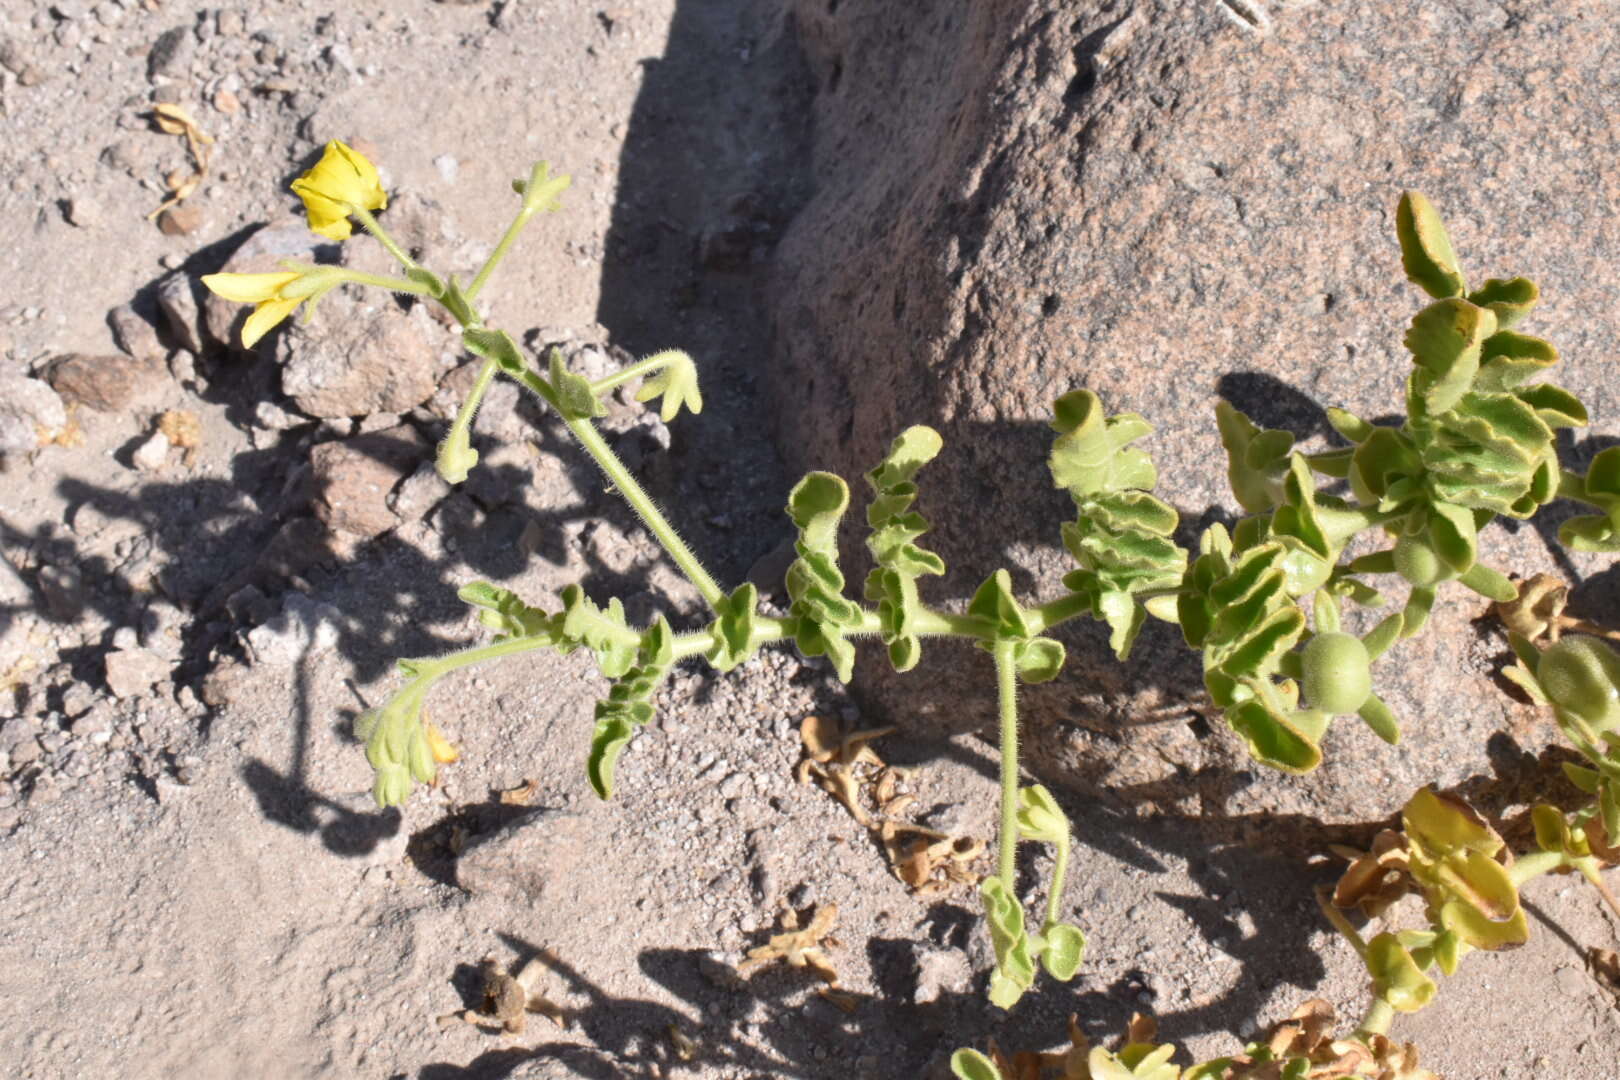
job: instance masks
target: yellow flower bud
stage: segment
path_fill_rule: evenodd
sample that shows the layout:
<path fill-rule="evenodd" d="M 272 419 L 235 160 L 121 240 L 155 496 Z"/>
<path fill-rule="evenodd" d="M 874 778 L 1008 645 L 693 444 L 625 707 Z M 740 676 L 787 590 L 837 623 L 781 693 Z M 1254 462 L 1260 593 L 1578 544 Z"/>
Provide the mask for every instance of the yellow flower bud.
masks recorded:
<path fill-rule="evenodd" d="M 381 186 L 376 168 L 364 157 L 340 141 L 328 141 L 321 160 L 290 186 L 303 201 L 311 229 L 327 238 L 342 241 L 353 233 L 349 216 L 355 209 L 374 210 L 387 208 L 387 197 Z"/>
<path fill-rule="evenodd" d="M 282 292 L 288 285 L 304 276 L 296 271 L 252 274 L 221 273 L 203 276 L 201 280 L 209 290 L 227 300 L 257 305 L 242 328 L 242 346 L 249 349 L 272 328 L 290 315 L 308 295 L 283 296 Z"/>

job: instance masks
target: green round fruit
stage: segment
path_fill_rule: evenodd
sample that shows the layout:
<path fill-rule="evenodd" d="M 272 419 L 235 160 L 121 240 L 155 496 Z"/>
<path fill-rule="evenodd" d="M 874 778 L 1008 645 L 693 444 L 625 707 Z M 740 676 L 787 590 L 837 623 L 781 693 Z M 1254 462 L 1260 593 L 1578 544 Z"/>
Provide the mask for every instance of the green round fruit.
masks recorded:
<path fill-rule="evenodd" d="M 1393 549 L 1396 572 L 1413 586 L 1432 586 L 1457 576 L 1456 571 L 1446 564 L 1422 535 L 1407 535 L 1400 538 Z"/>
<path fill-rule="evenodd" d="M 1369 653 L 1364 644 L 1354 635 L 1336 632 L 1317 635 L 1303 649 L 1301 684 L 1305 699 L 1312 708 L 1331 714 L 1347 714 L 1357 712 L 1372 693 Z"/>
<path fill-rule="evenodd" d="M 1564 638 L 1544 651 L 1537 665 L 1536 676 L 1544 691 L 1556 707 L 1577 715 L 1601 731 L 1620 729 L 1620 655 L 1602 641 L 1589 636 L 1572 636 Z"/>

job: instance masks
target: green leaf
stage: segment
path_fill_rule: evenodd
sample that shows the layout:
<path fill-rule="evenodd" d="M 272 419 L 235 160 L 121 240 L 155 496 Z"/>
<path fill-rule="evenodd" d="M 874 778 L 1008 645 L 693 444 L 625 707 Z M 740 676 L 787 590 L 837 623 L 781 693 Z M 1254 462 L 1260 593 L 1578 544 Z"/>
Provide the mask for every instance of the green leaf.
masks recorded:
<path fill-rule="evenodd" d="M 1342 437 L 1357 445 L 1365 441 L 1375 430 L 1373 425 L 1340 408 L 1330 407 L 1325 412 L 1330 424 Z"/>
<path fill-rule="evenodd" d="M 1562 770 L 1569 781 L 1583 792 L 1590 795 L 1597 794 L 1601 774 L 1594 770 L 1565 761 L 1562 765 Z"/>
<path fill-rule="evenodd" d="M 1501 392 L 1509 390 L 1557 363 L 1558 355 L 1556 348 L 1545 340 L 1507 330 L 1499 330 L 1487 338 L 1482 346 L 1480 367 L 1475 390 L 1482 392 Z"/>
<path fill-rule="evenodd" d="M 956 1050 L 949 1061 L 953 1074 L 961 1080 L 1006 1080 L 990 1059 L 978 1051 L 970 1048 Z"/>
<path fill-rule="evenodd" d="M 1499 326 L 1505 329 L 1516 325 L 1533 309 L 1539 298 L 1539 290 L 1535 283 L 1528 278 L 1519 277 L 1508 280 L 1489 278 L 1480 288 L 1469 294 L 1468 299 L 1477 305 L 1491 309 L 1496 316 Z"/>
<path fill-rule="evenodd" d="M 1448 235 L 1438 213 L 1424 196 L 1414 190 L 1404 193 L 1397 207 L 1396 229 L 1402 252 L 1403 266 L 1409 279 L 1434 298 L 1441 299 L 1462 295 L 1466 287 Z"/>
<path fill-rule="evenodd" d="M 1300 608 L 1291 605 L 1270 615 L 1222 658 L 1219 670 L 1235 678 L 1262 676 L 1274 670 L 1281 655 L 1293 647 L 1306 628 L 1306 617 Z"/>
<path fill-rule="evenodd" d="M 1131 488 L 1146 490 L 1153 488 L 1157 477 L 1150 458 L 1139 450 L 1127 449 L 1129 443 L 1150 433 L 1154 429 L 1135 412 L 1106 417 L 1100 397 L 1088 390 L 1078 390 L 1062 396 L 1054 404 L 1054 419 L 1051 426 L 1059 433 L 1048 460 L 1055 486 L 1068 489 L 1075 498 Z"/>
<path fill-rule="evenodd" d="M 614 783 L 614 772 L 618 758 L 635 733 L 634 725 L 625 717 L 615 716 L 597 721 L 591 744 L 587 766 L 588 779 L 599 798 L 606 800 L 612 797 Z"/>
<path fill-rule="evenodd" d="M 1364 636 L 1362 640 L 1370 658 L 1375 660 L 1390 648 L 1399 638 L 1402 627 L 1402 616 L 1397 613 L 1388 616 Z"/>
<path fill-rule="evenodd" d="M 1024 928 L 1023 910 L 998 877 L 990 877 L 983 881 L 980 892 L 986 908 L 986 918 L 996 959 L 996 967 L 991 978 L 990 997 L 993 1004 L 1005 1009 L 1010 1009 L 1033 984 L 1035 969 L 1030 953 L 1030 942 Z"/>
<path fill-rule="evenodd" d="M 648 361 L 665 361 L 667 365 L 645 380 L 634 398 L 639 402 L 646 402 L 661 397 L 660 419 L 667 424 L 676 417 L 683 406 L 693 414 L 701 413 L 703 405 L 695 362 L 687 353 L 679 350 L 667 350 L 650 356 Z"/>
<path fill-rule="evenodd" d="M 1037 842 L 1065 845 L 1070 842 L 1070 826 L 1067 818 L 1048 789 L 1041 785 L 1037 784 L 1019 789 L 1015 814 L 1015 822 L 1022 838 Z"/>
<path fill-rule="evenodd" d="M 1550 428 L 1571 428 L 1588 426 L 1589 417 L 1584 404 L 1570 392 L 1550 383 L 1540 383 L 1533 386 L 1518 389 L 1513 393 L 1522 401 L 1533 409 L 1540 420 Z"/>
<path fill-rule="evenodd" d="M 1429 546 L 1447 566 L 1460 575 L 1474 565 L 1477 552 L 1477 539 L 1473 514 L 1463 507 L 1442 503 L 1432 504 L 1428 528 Z"/>
<path fill-rule="evenodd" d="M 1246 416 L 1225 400 L 1216 402 L 1217 424 L 1228 459 L 1228 480 L 1235 497 L 1248 513 L 1260 513 L 1270 509 L 1282 500 L 1282 476 L 1286 472 L 1294 438 L 1291 433 L 1279 430 L 1261 430 Z"/>
<path fill-rule="evenodd" d="M 1491 312 L 1459 298 L 1438 300 L 1416 315 L 1403 341 L 1424 375 L 1412 384 L 1421 393 L 1426 411 L 1431 415 L 1442 413 L 1454 407 L 1469 390 L 1479 368 L 1481 352 L 1486 339 L 1495 331 L 1495 318 Z"/>
<path fill-rule="evenodd" d="M 1043 683 L 1051 680 L 1059 674 L 1065 661 L 1065 650 L 1061 643 L 1051 638 L 1037 637 L 1022 642 L 1015 648 L 1014 659 L 1019 677 L 1025 682 L 1031 684 Z"/>
<path fill-rule="evenodd" d="M 1321 750 L 1287 717 L 1270 709 L 1257 699 L 1228 708 L 1225 715 L 1228 723 L 1245 741 L 1252 757 L 1261 763 L 1292 773 L 1301 774 L 1314 770 L 1321 761 Z"/>
<path fill-rule="evenodd" d="M 1506 576 L 1482 563 L 1476 563 L 1458 578 L 1461 583 L 1475 592 L 1498 603 L 1510 603 L 1518 598 L 1517 586 Z"/>
<path fill-rule="evenodd" d="M 553 346 L 549 353 L 549 382 L 556 396 L 555 406 L 564 418 L 572 420 L 585 420 L 606 415 L 607 409 L 596 396 L 588 379 L 567 370 L 560 350 Z"/>
<path fill-rule="evenodd" d="M 595 653 L 599 669 L 609 678 L 616 678 L 626 673 L 633 665 L 640 640 L 626 624 L 621 601 L 617 597 L 611 598 L 607 609 L 598 609 L 577 584 L 566 586 L 561 596 L 564 606 L 561 621 L 561 636 L 586 645 Z"/>
<path fill-rule="evenodd" d="M 968 614 L 983 620 L 987 623 L 994 638 L 1001 640 L 1021 639 L 1031 636 L 1031 631 L 1023 613 L 1013 596 L 1010 575 L 1006 569 L 999 569 L 977 589 L 968 606 Z"/>
<path fill-rule="evenodd" d="M 1437 990 L 1436 984 L 1420 970 L 1407 950 L 1392 933 L 1385 932 L 1376 936 L 1368 943 L 1364 959 L 1374 983 L 1375 992 L 1398 1012 L 1416 1012 L 1431 1001 Z"/>
<path fill-rule="evenodd" d="M 471 353 L 482 358 L 493 360 L 504 371 L 514 376 L 522 374 L 527 366 L 522 353 L 509 335 L 505 331 L 483 328 L 467 328 L 462 333 L 463 346 Z"/>
<path fill-rule="evenodd" d="M 1398 744 L 1400 739 L 1400 730 L 1398 721 L 1393 712 L 1384 701 L 1375 694 L 1369 697 L 1357 711 L 1357 715 L 1384 741 L 1392 745 Z"/>
<path fill-rule="evenodd" d="M 943 447 L 943 439 L 936 430 L 923 425 L 916 425 L 907 429 L 891 442 L 888 453 L 880 464 L 868 472 L 867 479 L 875 491 L 888 492 L 911 482 L 918 471 L 936 457 Z"/>
<path fill-rule="evenodd" d="M 1100 593 L 1095 607 L 1097 614 L 1107 622 L 1111 629 L 1109 644 L 1119 661 L 1128 659 L 1136 639 L 1145 623 L 1146 615 L 1144 610 L 1128 593 L 1115 591 Z"/>
<path fill-rule="evenodd" d="M 1401 613 L 1403 623 L 1401 633 L 1401 638 L 1410 638 L 1420 633 L 1429 618 L 1436 596 L 1435 588 L 1431 586 L 1411 586 L 1407 602 Z"/>
<path fill-rule="evenodd" d="M 840 476 L 825 472 L 813 472 L 806 475 L 791 491 L 787 512 L 800 531 L 802 543 L 812 551 L 836 553 L 837 530 L 840 519 L 848 505 L 850 491 Z"/>
<path fill-rule="evenodd" d="M 1070 924 L 1054 923 L 1043 928 L 1044 947 L 1041 953 L 1041 964 L 1051 976 L 1061 982 L 1070 981 L 1079 970 L 1086 942 L 1085 936 L 1079 928 Z"/>
<path fill-rule="evenodd" d="M 716 605 L 717 617 L 710 625 L 711 644 L 704 656 L 720 672 L 729 671 L 750 657 L 758 649 L 754 642 L 757 614 L 757 588 L 750 582 L 744 582 L 730 596 L 721 598 Z"/>

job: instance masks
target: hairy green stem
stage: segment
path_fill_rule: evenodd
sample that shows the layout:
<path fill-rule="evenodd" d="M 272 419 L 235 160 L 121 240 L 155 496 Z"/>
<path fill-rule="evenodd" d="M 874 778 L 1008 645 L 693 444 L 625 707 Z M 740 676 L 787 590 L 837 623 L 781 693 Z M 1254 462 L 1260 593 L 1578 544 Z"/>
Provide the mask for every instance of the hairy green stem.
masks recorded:
<path fill-rule="evenodd" d="M 356 270 L 344 269 L 341 276 L 344 281 L 382 288 L 393 292 L 427 296 L 432 294 L 426 286 L 407 279 L 374 274 Z"/>
<path fill-rule="evenodd" d="M 556 643 L 544 637 L 511 637 L 486 645 L 468 648 L 435 658 L 410 661 L 416 679 L 424 684 L 437 679 L 453 671 L 487 661 L 534 650 L 554 647 Z"/>
<path fill-rule="evenodd" d="M 350 214 L 359 220 L 364 228 L 375 237 L 389 253 L 403 266 L 408 270 L 418 270 L 419 266 L 393 239 L 370 212 L 363 207 L 351 204 L 346 204 Z"/>
<path fill-rule="evenodd" d="M 463 294 L 469 302 L 473 300 L 484 285 L 491 274 L 505 256 L 536 211 L 535 208 L 522 207 L 507 228 L 494 249 L 477 272 L 469 285 L 463 290 Z"/>
<path fill-rule="evenodd" d="M 492 359 L 485 359 L 447 434 L 446 442 L 454 444 L 466 440 L 472 422 L 480 406 L 482 399 L 498 368 L 497 362 Z"/>
<path fill-rule="evenodd" d="M 1027 611 L 1025 616 L 1032 624 L 1032 632 L 1038 634 L 1071 619 L 1087 613 L 1090 609 L 1090 603 L 1087 597 L 1078 593 L 1069 593 Z"/>
<path fill-rule="evenodd" d="M 626 367 L 591 384 L 591 390 L 597 397 L 637 378 L 650 374 L 667 366 L 686 355 L 679 350 L 664 350 Z"/>
<path fill-rule="evenodd" d="M 973 616 L 957 615 L 920 606 L 913 617 L 912 629 L 918 636 L 956 636 L 987 640 L 989 635 L 987 626 L 983 620 Z M 879 629 L 874 612 L 872 629 Z"/>
<path fill-rule="evenodd" d="M 1564 854 L 1558 851 L 1536 851 L 1517 857 L 1511 866 L 1506 867 L 1507 874 L 1512 881 L 1516 889 L 1532 878 L 1559 868 L 1565 863 Z"/>
<path fill-rule="evenodd" d="M 702 596 L 711 609 L 717 611 L 726 594 L 699 561 L 686 544 L 588 419 L 565 418 L 565 423 L 584 449 L 596 462 L 608 479 Z"/>
<path fill-rule="evenodd" d="M 1018 753 L 1018 720 L 1017 716 L 1015 642 L 1008 640 L 997 640 L 993 650 L 997 674 L 1000 724 L 1000 771 L 1001 801 L 998 876 L 1010 895 L 1015 895 L 1015 859 L 1017 835 L 1016 816 L 1019 768 Z"/>
<path fill-rule="evenodd" d="M 1052 877 L 1050 882 L 1045 921 L 1045 926 L 1049 927 L 1059 921 L 1061 901 L 1065 885 L 1071 846 L 1069 835 L 1065 832 L 1056 845 L 1055 861 Z"/>

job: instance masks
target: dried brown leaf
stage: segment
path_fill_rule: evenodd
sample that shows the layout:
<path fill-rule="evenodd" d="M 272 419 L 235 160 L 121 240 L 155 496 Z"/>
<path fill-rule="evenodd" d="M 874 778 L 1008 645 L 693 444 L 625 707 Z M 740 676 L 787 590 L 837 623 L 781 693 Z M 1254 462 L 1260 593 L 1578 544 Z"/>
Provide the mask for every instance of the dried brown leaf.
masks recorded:
<path fill-rule="evenodd" d="M 828 936 L 837 919 L 838 907 L 833 902 L 815 908 L 807 926 L 798 929 L 798 915 L 791 907 L 782 915 L 783 932 L 774 935 L 764 944 L 751 949 L 739 966 L 739 972 L 744 973 L 777 960 L 784 960 L 792 967 L 808 967 L 826 982 L 836 984 L 837 976 L 820 948 L 824 941 L 830 948 L 833 942 Z"/>
<path fill-rule="evenodd" d="M 571 1027 L 571 1018 L 564 1008 L 543 996 L 531 996 L 526 1005 L 527 1011 L 545 1016 L 560 1028 L 566 1030 Z"/>
<path fill-rule="evenodd" d="M 841 743 L 837 723 L 830 718 L 813 715 L 805 717 L 800 726 L 801 739 L 810 760 L 823 764 L 831 761 L 838 756 Z"/>
<path fill-rule="evenodd" d="M 1402 833 L 1385 829 L 1376 834 L 1370 852 L 1360 852 L 1335 846 L 1335 851 L 1352 860 L 1334 889 L 1332 903 L 1343 910 L 1359 906 L 1367 915 L 1376 917 L 1410 890 L 1413 882 L 1408 873 L 1409 861 L 1406 838 Z"/>
<path fill-rule="evenodd" d="M 176 104 L 161 103 L 154 106 L 153 110 L 158 127 L 169 135 L 184 135 L 202 145 L 213 144 L 213 138 L 204 133 L 186 109 Z"/>
<path fill-rule="evenodd" d="M 1620 992 L 1620 952 L 1613 950 L 1594 947 L 1589 952 L 1588 961 L 1592 974 L 1612 991 Z"/>
<path fill-rule="evenodd" d="M 853 1014 L 860 1004 L 861 996 L 852 992 L 827 986 L 818 989 L 818 995 L 846 1014 Z"/>
<path fill-rule="evenodd" d="M 516 787 L 499 791 L 497 795 L 500 805 L 525 806 L 531 804 L 538 792 L 539 785 L 537 780 L 528 777 L 523 783 Z"/>
<path fill-rule="evenodd" d="M 188 449 L 198 448 L 201 441 L 201 426 L 200 419 L 196 413 L 183 410 L 167 410 L 159 418 L 157 427 L 172 445 Z"/>
<path fill-rule="evenodd" d="M 1541 573 L 1520 584 L 1518 597 L 1514 601 L 1494 604 L 1494 611 L 1509 630 L 1516 632 L 1533 641 L 1545 636 L 1553 643 L 1558 639 L 1560 618 L 1567 603 L 1569 590 L 1567 584 L 1553 575 Z"/>
<path fill-rule="evenodd" d="M 839 760 L 848 767 L 860 764 L 868 764 L 878 769 L 885 769 L 885 763 L 868 744 L 874 740 L 892 733 L 897 729 L 892 726 L 870 729 L 849 734 L 842 741 L 839 753 Z"/>
<path fill-rule="evenodd" d="M 835 764 L 825 769 L 813 771 L 820 786 L 844 805 L 861 825 L 867 827 L 871 827 L 871 819 L 860 802 L 859 794 L 860 788 L 858 780 L 846 769 Z"/>

